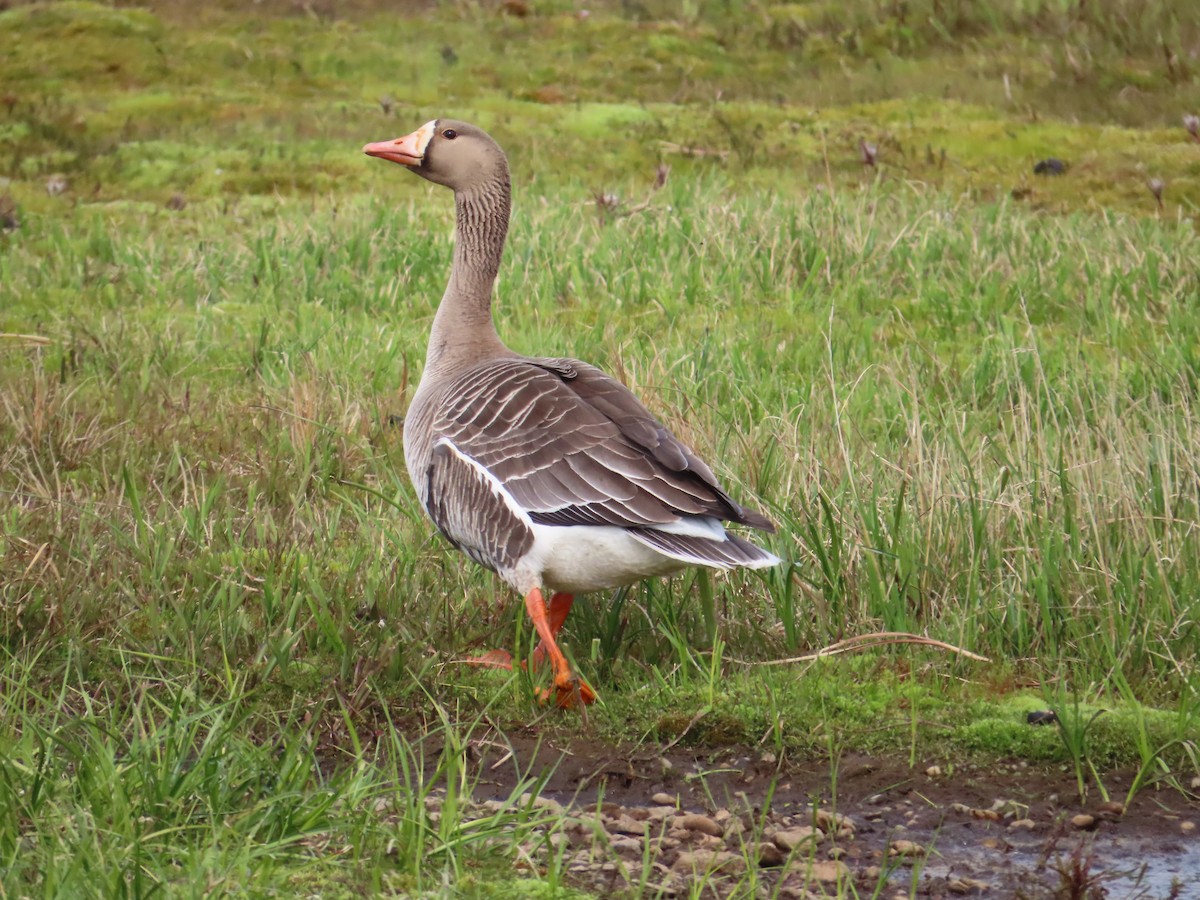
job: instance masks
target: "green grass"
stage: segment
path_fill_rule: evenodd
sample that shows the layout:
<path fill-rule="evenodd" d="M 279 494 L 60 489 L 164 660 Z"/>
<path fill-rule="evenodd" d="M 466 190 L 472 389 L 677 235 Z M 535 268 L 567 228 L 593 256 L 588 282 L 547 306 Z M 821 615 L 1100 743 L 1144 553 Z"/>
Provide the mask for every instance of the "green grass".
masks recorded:
<path fill-rule="evenodd" d="M 530 637 L 503 585 L 449 553 L 420 514 L 403 469 L 399 427 L 451 257 L 450 195 L 358 153 L 363 142 L 400 134 L 443 111 L 481 120 L 511 151 L 517 208 L 496 306 L 501 333 L 521 352 L 578 355 L 619 375 L 747 500 L 757 499 L 781 526 L 770 545 L 788 564 L 764 574 L 715 579 L 711 622 L 695 575 L 587 599 L 567 624 L 567 645 L 603 700 L 588 720 L 594 739 L 763 744 L 791 756 L 853 751 L 1063 761 L 1100 787 L 1111 766 L 1141 767 L 1148 782 L 1189 773 L 1200 728 L 1198 320 L 1200 145 L 1188 142 L 1179 114 L 1200 111 L 1193 56 L 1200 34 L 1191 4 L 1103 3 L 908 4 L 869 17 L 866 4 L 595 6 L 586 23 L 558 3 L 518 19 L 466 4 L 384 18 L 363 2 L 347 18 L 163 6 L 148 12 L 67 2 L 0 12 L 0 198 L 11 197 L 21 228 L 0 234 L 0 762 L 0 891 L 17 896 L 413 892 L 556 894 L 558 876 L 519 880 L 511 849 L 533 813 L 515 808 L 474 823 L 426 814 L 429 791 L 471 786 L 454 750 L 486 722 L 512 728 L 537 716 L 528 679 L 464 670 L 453 657 Z M 988 665 L 901 648 L 801 669 L 757 666 L 877 629 L 919 632 L 990 657 Z M 1021 725 L 1032 705 L 1058 708 L 1064 731 Z M 1031 164 L 1051 154 L 1072 162 L 1066 177 L 1035 180 Z M 564 740 L 578 725 L 570 715 L 536 726 Z M 47 196 L 45 178 L 60 171 L 71 181 L 65 195 Z M 879 144 L 880 168 L 860 163 L 859 140 Z M 1144 184 L 1150 176 L 1168 182 L 1161 212 Z M 665 189 L 651 189 L 657 163 L 673 166 Z M 600 208 L 598 190 L 621 197 L 615 212 Z"/>

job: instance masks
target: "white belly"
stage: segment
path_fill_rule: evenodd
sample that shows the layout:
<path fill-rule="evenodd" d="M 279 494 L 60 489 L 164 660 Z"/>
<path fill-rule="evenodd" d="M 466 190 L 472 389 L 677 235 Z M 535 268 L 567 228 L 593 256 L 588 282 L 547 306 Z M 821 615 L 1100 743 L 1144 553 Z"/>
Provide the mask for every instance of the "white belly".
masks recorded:
<path fill-rule="evenodd" d="M 535 537 L 532 549 L 522 560 L 515 575 L 518 581 L 528 583 L 529 579 L 540 579 L 541 585 L 552 591 L 579 594 L 627 585 L 646 578 L 671 574 L 686 567 L 687 563 L 666 556 L 631 537 L 624 529 L 612 526 L 561 526 L 531 524 Z M 527 589 L 524 584 L 516 584 L 517 589 L 523 592 Z"/>

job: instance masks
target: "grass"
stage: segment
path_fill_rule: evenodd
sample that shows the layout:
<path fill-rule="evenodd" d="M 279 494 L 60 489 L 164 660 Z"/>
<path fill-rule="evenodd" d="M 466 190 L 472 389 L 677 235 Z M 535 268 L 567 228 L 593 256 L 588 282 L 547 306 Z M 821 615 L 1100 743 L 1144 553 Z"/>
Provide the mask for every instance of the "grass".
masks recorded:
<path fill-rule="evenodd" d="M 708 582 L 691 574 L 578 604 L 567 643 L 604 700 L 586 726 L 594 739 L 763 744 L 792 757 L 855 751 L 1066 761 L 1087 788 L 1114 766 L 1138 767 L 1140 784 L 1178 782 L 1196 768 L 1200 466 L 1197 410 L 1200 156 L 1178 117 L 1200 109 L 1193 53 L 1200 35 L 1192 5 L 1108 3 L 907 4 L 868 17 L 868 5 L 595 6 L 586 22 L 553 2 L 520 19 L 463 3 L 384 18 L 364 2 L 340 17 L 163 4 L 147 11 L 70 2 L 0 12 L 0 166 L 21 227 L 0 233 L 0 642 L 5 715 L 0 728 L 0 886 L 14 896 L 412 892 L 563 894 L 558 882 L 514 876 L 511 858 L 533 815 L 516 802 L 479 824 L 426 814 L 429 791 L 471 787 L 456 751 L 486 724 L 512 728 L 537 716 L 528 680 L 462 670 L 452 657 L 530 637 L 501 585 L 447 552 L 421 516 L 403 470 L 399 427 L 450 260 L 449 195 L 356 153 L 362 142 L 401 133 L 444 111 L 482 120 L 511 151 L 517 210 L 496 307 L 501 331 L 518 351 L 576 354 L 619 375 L 717 468 L 737 496 L 759 500 L 781 526 L 771 544 L 787 566 Z M 800 669 L 757 666 L 872 630 L 918 631 L 992 658 L 988 665 L 900 650 Z M 1067 176 L 1035 180 L 1031 164 L 1049 154 L 1069 159 Z M 1057 707 L 1063 730 L 1023 727 L 1033 705 Z M 579 727 L 572 717 L 539 720 L 543 733 L 564 737 Z M 1168 182 L 1161 211 L 1144 184 L 1153 175 Z M 860 162 L 861 140 L 879 145 L 878 167 Z M 45 179 L 61 171 L 68 191 L 48 196 Z M 651 187 L 660 162 L 672 166 L 665 188 Z"/>

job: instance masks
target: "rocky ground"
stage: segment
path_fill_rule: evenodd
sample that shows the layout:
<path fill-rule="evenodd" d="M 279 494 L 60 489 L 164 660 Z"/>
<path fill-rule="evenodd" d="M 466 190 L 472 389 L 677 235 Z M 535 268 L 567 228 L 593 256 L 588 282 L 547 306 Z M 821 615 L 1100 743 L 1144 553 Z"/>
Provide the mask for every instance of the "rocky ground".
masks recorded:
<path fill-rule="evenodd" d="M 1145 788 L 1123 809 L 1129 777 L 1106 777 L 1107 802 L 1094 785 L 1085 803 L 1078 800 L 1073 773 L 1014 764 L 985 768 L 929 762 L 910 769 L 906 761 L 844 757 L 834 771 L 827 760 L 793 764 L 768 752 L 656 753 L 643 746 L 627 752 L 578 743 L 567 747 L 512 740 L 476 742 L 468 750 L 477 784 L 473 807 L 482 817 L 501 808 L 522 775 L 554 769 L 539 796 L 524 799 L 547 813 L 550 823 L 524 842 L 519 865 L 543 869 L 553 854 L 562 856 L 569 881 L 607 896 L 683 896 L 732 897 L 808 898 L 846 895 L 896 897 L 1153 898 L 1200 897 L 1200 802 L 1175 788 Z"/>

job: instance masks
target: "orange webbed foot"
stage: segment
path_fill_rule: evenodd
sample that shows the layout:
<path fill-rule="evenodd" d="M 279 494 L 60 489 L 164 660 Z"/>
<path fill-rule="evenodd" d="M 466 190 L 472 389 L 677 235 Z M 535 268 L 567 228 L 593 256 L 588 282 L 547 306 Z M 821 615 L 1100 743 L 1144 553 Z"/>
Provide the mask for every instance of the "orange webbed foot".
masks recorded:
<path fill-rule="evenodd" d="M 462 663 L 483 667 L 511 670 L 513 666 L 512 655 L 507 651 L 498 649 L 489 651 L 479 656 L 461 659 Z"/>
<path fill-rule="evenodd" d="M 556 678 L 554 689 L 539 689 L 537 695 L 540 702 L 545 704 L 553 701 L 559 709 L 571 709 L 589 706 L 595 702 L 598 697 L 592 689 L 576 675 L 561 682 Z"/>

